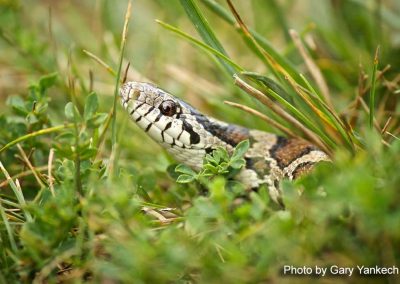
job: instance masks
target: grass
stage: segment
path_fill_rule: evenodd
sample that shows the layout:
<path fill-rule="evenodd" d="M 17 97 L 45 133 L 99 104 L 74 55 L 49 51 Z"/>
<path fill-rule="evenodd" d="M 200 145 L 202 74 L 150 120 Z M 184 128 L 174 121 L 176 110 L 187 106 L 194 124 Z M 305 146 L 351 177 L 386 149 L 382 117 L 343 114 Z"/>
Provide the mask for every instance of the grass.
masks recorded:
<path fill-rule="evenodd" d="M 315 282 L 319 281 L 396 283 L 397 275 L 338 277 L 330 274 L 328 278 L 287 276 L 282 273 L 284 265 L 329 267 L 333 265 L 352 267 L 359 265 L 384 267 L 399 266 L 400 254 L 399 168 L 400 146 L 398 40 L 400 22 L 395 16 L 400 7 L 395 1 L 300 1 L 293 5 L 288 1 L 273 1 L 272 7 L 262 1 L 135 1 L 131 2 L 99 0 L 82 3 L 37 1 L 0 1 L 0 103 L 3 111 L 0 117 L 0 161 L 4 178 L 0 183 L 0 283 L 89 282 L 157 283 L 174 282 L 198 283 Z M 319 165 L 311 174 L 293 182 L 283 181 L 285 211 L 270 201 L 265 187 L 251 194 L 240 204 L 236 198 L 244 192 L 241 185 L 230 180 L 244 163 L 242 157 L 248 146 L 245 141 L 230 155 L 221 148 L 206 157 L 203 169 L 198 172 L 177 164 L 129 120 L 117 103 L 117 94 L 124 68 L 131 62 L 125 78 L 132 80 L 147 78 L 211 115 L 227 121 L 280 134 L 304 137 L 324 149 L 334 162 Z"/>

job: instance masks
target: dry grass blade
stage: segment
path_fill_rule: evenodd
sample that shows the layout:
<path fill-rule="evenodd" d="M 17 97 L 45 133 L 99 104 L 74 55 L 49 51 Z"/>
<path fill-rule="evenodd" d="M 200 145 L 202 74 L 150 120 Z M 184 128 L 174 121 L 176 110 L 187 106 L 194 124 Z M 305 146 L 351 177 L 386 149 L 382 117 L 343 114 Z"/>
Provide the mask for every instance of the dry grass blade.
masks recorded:
<path fill-rule="evenodd" d="M 358 87 L 356 96 L 353 102 L 351 102 L 348 106 L 348 110 L 346 110 L 350 113 L 348 115 L 349 119 L 348 119 L 350 127 L 354 128 L 356 124 L 358 119 L 358 114 L 357 116 L 359 105 L 360 107 L 360 102 L 359 97 L 361 97 L 365 94 L 364 90 L 366 89 L 365 85 L 367 78 L 367 76 L 363 70 L 361 69 L 359 73 L 358 80 Z"/>
<path fill-rule="evenodd" d="M 331 152 L 328 148 L 318 136 L 308 129 L 301 123 L 291 115 L 284 110 L 265 95 L 245 82 L 236 75 L 234 75 L 235 80 L 235 84 L 247 93 L 255 98 L 268 107 L 277 114 L 300 130 L 309 138 L 311 142 L 318 146 L 327 153 L 331 154 Z"/>
<path fill-rule="evenodd" d="M 17 144 L 17 147 L 24 161 L 28 167 L 32 172 L 36 180 L 39 184 L 41 187 L 45 187 L 45 185 L 42 180 L 42 179 L 39 175 L 39 174 L 33 166 L 32 164 L 26 155 L 24 151 L 20 145 L 21 144 Z"/>
<path fill-rule="evenodd" d="M 227 0 L 228 5 L 236 20 L 240 28 L 243 32 L 246 37 L 253 43 L 255 48 L 263 55 L 268 62 L 270 67 L 274 70 L 279 72 L 285 77 L 292 77 L 292 75 L 288 73 L 268 52 L 264 49 L 252 35 L 250 31 L 247 26 L 246 26 L 238 13 L 235 8 L 231 0 Z M 294 77 L 296 75 L 294 74 L 293 74 Z"/>
<path fill-rule="evenodd" d="M 390 147 L 391 146 L 388 142 L 383 139 L 381 139 L 382 144 L 387 147 Z"/>
<path fill-rule="evenodd" d="M 94 75 L 92 70 L 89 70 L 89 93 L 92 92 L 93 92 L 94 79 Z"/>
<path fill-rule="evenodd" d="M 367 104 L 362 97 L 358 97 L 359 101 L 360 99 L 360 104 L 364 110 L 367 115 L 370 115 L 370 111 L 368 106 Z M 374 126 L 378 132 L 382 132 L 381 131 L 379 124 L 374 116 L 373 121 Z"/>
<path fill-rule="evenodd" d="M 215 248 L 222 263 L 225 263 L 226 262 L 225 257 L 224 259 L 222 252 L 220 251 L 225 249 L 219 245 L 218 246 L 216 243 Z"/>
<path fill-rule="evenodd" d="M 142 211 L 149 215 L 154 217 L 158 219 L 159 221 L 163 222 L 167 220 L 168 219 L 164 217 L 164 216 L 153 209 L 146 207 L 142 207 Z"/>
<path fill-rule="evenodd" d="M 391 133 L 387 131 L 385 133 L 395 139 L 400 141 L 400 138 Z"/>
<path fill-rule="evenodd" d="M 272 56 L 265 51 L 251 35 L 248 28 L 246 26 L 230 0 L 226 0 L 229 6 L 231 11 L 234 15 L 238 24 L 242 30 L 254 44 L 260 53 L 261 52 L 274 68 L 277 71 L 289 82 L 291 87 L 298 93 L 300 93 L 301 97 L 309 107 L 311 107 L 313 111 L 322 121 L 327 127 L 331 127 L 331 123 L 325 113 L 322 111 L 311 102 L 309 97 L 300 92 L 298 86 L 301 86 L 305 83 L 303 79 L 299 80 L 293 79 L 299 75 L 294 74 L 293 76 L 286 71 L 280 64 L 276 62 Z M 333 149 L 336 148 L 338 140 L 342 142 L 335 131 L 330 131 L 334 134 L 333 138 L 329 136 L 316 125 L 300 111 L 296 110 L 297 115 L 301 115 L 304 120 L 300 120 L 305 126 L 298 122 L 296 125 L 297 128 L 301 127 L 304 128 L 308 128 L 319 134 L 317 135 L 313 135 L 314 133 L 310 135 L 310 130 L 307 136 L 319 145 L 325 144 L 326 146 Z M 348 144 L 352 147 L 351 139 L 348 138 L 348 133 L 346 133 L 344 129 L 338 129 L 346 142 Z M 340 120 L 339 122 L 334 124 L 340 124 Z M 309 137 L 314 136 L 314 138 Z"/>
<path fill-rule="evenodd" d="M 369 100 L 370 98 L 369 105 L 369 121 L 370 127 L 371 129 L 374 125 L 375 111 L 375 103 L 376 85 L 376 81 L 377 83 L 376 76 L 377 70 L 379 62 L 379 53 L 380 47 L 379 45 L 376 49 L 373 64 L 370 93 Z"/>
<path fill-rule="evenodd" d="M 337 129 L 332 125 L 332 123 L 321 109 L 311 101 L 310 97 L 307 94 L 303 89 L 303 87 L 296 82 L 291 78 L 290 77 L 286 77 L 287 80 L 292 87 L 296 92 L 318 117 L 323 124 L 325 128 L 330 134 L 330 138 L 335 140 L 336 143 L 341 143 L 342 141 L 338 135 Z M 323 105 L 342 127 L 344 127 L 343 124 L 332 109 L 321 100 L 320 101 L 322 105 Z"/>
<path fill-rule="evenodd" d="M 83 50 L 83 52 L 95 61 L 97 62 L 107 70 L 111 75 L 116 76 L 116 74 L 115 72 L 110 66 L 97 56 L 90 52 L 86 50 Z"/>
<path fill-rule="evenodd" d="M 356 114 L 357 110 L 361 104 L 360 97 L 362 98 L 369 91 L 371 87 L 371 85 L 366 86 L 366 81 L 368 77 L 363 70 L 361 70 L 359 75 L 358 84 L 358 92 L 356 98 L 349 104 L 348 109 L 351 112 L 349 116 L 350 117 L 349 122 L 349 123 L 353 128 L 357 122 L 358 118 Z M 392 67 L 388 64 L 381 70 L 377 72 L 376 80 L 379 81 L 383 78 L 384 74 Z"/>
<path fill-rule="evenodd" d="M 226 0 L 229 6 L 231 11 L 234 15 L 237 22 L 245 35 L 253 42 L 255 47 L 261 52 L 274 68 L 276 70 L 287 80 L 291 83 L 292 87 L 300 85 L 305 82 L 297 81 L 269 54 L 265 51 L 251 35 L 248 28 L 246 26 L 230 0 Z M 306 124 L 306 128 L 303 124 L 296 120 L 295 126 L 300 129 L 304 132 L 304 128 L 305 129 L 307 137 L 312 140 L 315 144 L 319 146 L 323 149 L 328 150 L 328 147 L 335 148 L 336 143 L 322 131 L 318 127 L 314 125 L 310 119 L 306 118 L 304 114 L 296 110 L 297 114 L 301 115 L 306 121 L 301 121 Z M 315 106 L 311 103 L 307 97 L 305 102 L 312 107 L 315 112 Z M 307 127 L 313 130 L 314 132 L 319 134 L 319 136 L 314 134 L 313 132 L 307 129 Z M 299 88 L 295 88 L 296 93 Z M 318 111 L 317 114 L 321 114 Z"/>
<path fill-rule="evenodd" d="M 129 0 L 125 16 L 124 24 L 123 28 L 122 37 L 121 47 L 124 46 L 127 38 L 128 26 L 131 14 L 132 2 L 130 1 Z"/>
<path fill-rule="evenodd" d="M 20 194 L 22 195 L 22 189 L 20 183 L 18 179 L 15 179 L 15 184 Z M 26 205 L 25 200 L 24 201 L 23 205 Z M 20 210 L 19 208 L 18 211 Z"/>
<path fill-rule="evenodd" d="M 301 41 L 298 34 L 295 30 L 291 29 L 289 32 L 292 39 L 295 45 L 299 51 L 301 56 L 302 56 L 307 67 L 318 86 L 324 98 L 326 103 L 328 104 L 330 108 L 333 108 L 332 102 L 329 94 L 329 90 L 326 82 L 320 70 L 308 53 Z"/>
<path fill-rule="evenodd" d="M 49 152 L 48 165 L 48 182 L 50 190 L 52 195 L 55 196 L 54 186 L 53 182 L 52 171 L 52 165 L 54 158 L 54 150 L 52 147 Z"/>
<path fill-rule="evenodd" d="M 121 83 L 125 83 L 127 80 L 129 70 L 130 66 L 130 62 L 129 61 L 126 67 L 123 75 L 123 80 L 122 78 Z"/>
<path fill-rule="evenodd" d="M 167 225 L 173 222 L 179 221 L 183 219 L 182 218 L 170 212 L 169 208 L 161 209 L 156 210 L 145 206 L 144 207 L 143 205 L 142 210 L 145 214 L 153 217 L 156 218 L 155 222 L 162 225 Z"/>
<path fill-rule="evenodd" d="M 278 52 L 266 38 L 266 37 L 259 34 L 255 31 L 249 28 L 250 35 L 257 41 L 262 48 L 274 58 L 276 62 L 283 66 L 293 76 L 298 78 L 297 73 L 292 63 Z M 235 19 L 222 5 L 218 3 L 214 0 L 202 0 L 201 2 L 214 13 L 214 14 L 225 22 L 226 22 L 238 31 L 240 35 L 244 37 L 244 40 L 252 49 L 253 45 L 249 42 L 247 43 L 248 40 L 252 41 L 247 35 L 242 33 L 241 27 L 235 24 Z M 276 73 L 269 61 L 267 61 L 267 67 L 271 72 Z M 259 56 L 262 61 L 265 61 L 258 54 L 259 52 L 255 51 L 257 56 Z"/>
<path fill-rule="evenodd" d="M 16 179 L 28 176 L 34 173 L 29 169 L 29 170 L 24 171 L 17 174 L 9 178 L 13 179 Z M 35 168 L 37 172 L 42 172 L 48 170 L 48 165 L 43 166 L 37 167 Z M 0 188 L 4 187 L 8 185 L 8 181 L 7 179 L 0 182 Z M 54 167 L 53 165 L 52 167 Z"/>
<path fill-rule="evenodd" d="M 61 263 L 66 260 L 70 259 L 70 258 L 78 253 L 78 249 L 75 247 L 72 248 L 67 250 L 57 255 L 51 262 L 46 265 L 35 275 L 35 279 L 33 281 L 34 284 L 45 283 L 46 283 L 46 277 Z"/>
<path fill-rule="evenodd" d="M 386 122 L 383 128 L 382 129 L 381 134 L 384 134 L 388 128 L 392 120 L 392 116 L 390 116 Z"/>
<path fill-rule="evenodd" d="M 228 101 L 224 101 L 225 104 L 238 108 L 262 119 L 274 127 L 280 130 L 285 133 L 290 137 L 295 137 L 299 135 L 297 135 L 289 129 L 274 120 L 258 111 L 251 108 L 247 106 L 240 104 Z"/>
<path fill-rule="evenodd" d="M 309 90 L 302 86 L 297 84 L 296 86 L 303 92 L 308 94 L 309 95 L 313 95 L 313 97 L 317 99 L 318 103 L 326 110 L 343 129 L 348 129 L 348 128 L 345 123 L 339 116 L 335 110 L 333 106 L 332 107 L 327 105 L 326 103 L 313 93 L 313 94 L 310 93 L 310 90 Z M 300 76 L 306 80 L 304 76 L 301 74 Z M 318 112 L 320 112 L 319 110 L 318 108 Z M 323 118 L 321 117 L 321 119 L 325 119 Z"/>

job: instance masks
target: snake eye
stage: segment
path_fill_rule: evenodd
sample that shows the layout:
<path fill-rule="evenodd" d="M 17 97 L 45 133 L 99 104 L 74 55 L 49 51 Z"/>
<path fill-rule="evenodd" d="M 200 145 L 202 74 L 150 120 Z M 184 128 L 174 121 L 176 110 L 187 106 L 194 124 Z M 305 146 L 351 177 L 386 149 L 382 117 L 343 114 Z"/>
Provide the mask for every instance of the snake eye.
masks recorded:
<path fill-rule="evenodd" d="M 175 114 L 177 109 L 176 104 L 176 103 L 171 100 L 167 100 L 167 101 L 162 102 L 159 108 L 162 114 L 167 116 L 171 116 Z"/>

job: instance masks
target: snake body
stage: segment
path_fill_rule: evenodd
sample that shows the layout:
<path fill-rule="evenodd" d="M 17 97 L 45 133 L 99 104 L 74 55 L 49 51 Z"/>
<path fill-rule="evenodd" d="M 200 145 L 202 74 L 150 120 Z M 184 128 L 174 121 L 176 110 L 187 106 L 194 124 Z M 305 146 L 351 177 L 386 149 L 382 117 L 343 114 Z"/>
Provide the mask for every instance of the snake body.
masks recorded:
<path fill-rule="evenodd" d="M 153 139 L 161 145 L 178 161 L 196 170 L 202 169 L 204 156 L 220 146 L 224 147 L 230 152 L 240 142 L 246 139 L 250 140 L 250 148 L 245 154 L 246 164 L 235 178 L 243 183 L 248 189 L 255 189 L 264 184 L 268 187 L 269 193 L 273 200 L 280 203 L 279 181 L 284 178 L 293 179 L 310 170 L 316 162 L 329 160 L 327 155 L 312 144 L 300 138 L 287 138 L 270 133 L 250 129 L 218 120 L 203 114 L 188 104 L 165 91 L 149 83 L 133 82 L 126 82 L 120 89 L 121 103 L 133 120 L 142 129 Z"/>

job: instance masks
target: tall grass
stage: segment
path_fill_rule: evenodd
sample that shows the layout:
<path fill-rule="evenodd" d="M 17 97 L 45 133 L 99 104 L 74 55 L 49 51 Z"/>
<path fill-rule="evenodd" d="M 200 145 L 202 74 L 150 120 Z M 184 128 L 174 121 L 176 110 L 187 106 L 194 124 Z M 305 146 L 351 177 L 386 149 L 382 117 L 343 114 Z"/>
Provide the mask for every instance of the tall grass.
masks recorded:
<path fill-rule="evenodd" d="M 0 5 L 0 90 L 3 112 L 0 116 L 0 162 L 4 179 L 0 184 L 0 283 L 91 282 L 154 283 L 175 282 L 200 283 L 309 282 L 323 279 L 283 275 L 283 266 L 399 266 L 400 252 L 399 169 L 400 138 L 398 95 L 399 91 L 398 36 L 399 21 L 395 14 L 400 8 L 395 2 L 369 1 L 300 1 L 292 8 L 286 1 L 212 1 L 132 1 L 111 1 L 104 0 L 80 3 L 3 1 Z M 222 149 L 207 157 L 204 169 L 199 173 L 175 164 L 161 149 L 129 121 L 126 114 L 118 111 L 117 99 L 122 70 L 130 62 L 131 66 L 126 75 L 128 81 L 146 77 L 188 101 L 206 113 L 228 121 L 289 136 L 300 136 L 318 145 L 330 155 L 333 162 L 319 165 L 313 173 L 294 182 L 284 181 L 282 185 L 286 210 L 280 210 L 269 198 L 265 187 L 249 194 L 244 202 L 238 202 L 237 196 L 242 194 L 242 187 L 228 179 L 244 162 L 241 156 L 247 145 L 242 143 L 230 158 Z M 362 281 L 396 283 L 396 275 L 337 277 L 331 274 L 326 280 L 358 283 Z"/>

